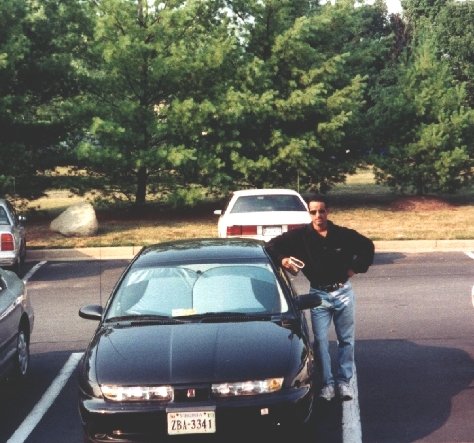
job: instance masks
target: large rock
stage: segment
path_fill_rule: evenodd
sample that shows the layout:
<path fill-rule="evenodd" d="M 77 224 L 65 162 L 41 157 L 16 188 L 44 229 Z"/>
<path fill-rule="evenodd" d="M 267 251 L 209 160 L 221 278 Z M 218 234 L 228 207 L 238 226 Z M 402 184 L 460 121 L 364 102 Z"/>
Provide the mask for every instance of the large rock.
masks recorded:
<path fill-rule="evenodd" d="M 65 236 L 88 236 L 95 235 L 98 230 L 98 223 L 93 206 L 89 203 L 79 203 L 69 207 L 64 211 L 50 223 L 50 230 L 60 233 Z"/>

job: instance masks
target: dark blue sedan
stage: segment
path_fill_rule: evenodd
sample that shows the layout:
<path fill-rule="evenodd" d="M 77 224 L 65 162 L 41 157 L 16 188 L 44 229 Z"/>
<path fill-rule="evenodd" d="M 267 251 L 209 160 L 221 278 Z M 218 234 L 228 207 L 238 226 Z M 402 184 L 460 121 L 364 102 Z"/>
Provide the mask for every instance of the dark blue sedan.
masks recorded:
<path fill-rule="evenodd" d="M 80 308 L 79 315 L 84 318 L 98 320 L 99 324 L 81 362 L 79 376 L 79 408 L 86 442 L 144 442 L 206 438 L 250 433 L 259 428 L 282 433 L 300 431 L 311 415 L 313 399 L 313 353 L 309 338 L 310 328 L 303 311 L 321 304 L 318 296 L 308 294 L 297 296 L 284 272 L 272 262 L 262 242 L 255 239 L 193 239 L 159 244 L 144 248 L 123 273 L 105 306 L 91 305 Z"/>

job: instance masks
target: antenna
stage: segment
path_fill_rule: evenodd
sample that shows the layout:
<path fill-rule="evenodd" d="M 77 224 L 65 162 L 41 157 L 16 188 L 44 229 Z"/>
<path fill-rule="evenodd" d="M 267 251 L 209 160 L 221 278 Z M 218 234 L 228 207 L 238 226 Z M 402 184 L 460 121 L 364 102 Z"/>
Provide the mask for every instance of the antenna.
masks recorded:
<path fill-rule="evenodd" d="M 102 255 L 101 238 L 99 233 L 99 295 L 100 305 L 102 306 L 102 261 Z"/>

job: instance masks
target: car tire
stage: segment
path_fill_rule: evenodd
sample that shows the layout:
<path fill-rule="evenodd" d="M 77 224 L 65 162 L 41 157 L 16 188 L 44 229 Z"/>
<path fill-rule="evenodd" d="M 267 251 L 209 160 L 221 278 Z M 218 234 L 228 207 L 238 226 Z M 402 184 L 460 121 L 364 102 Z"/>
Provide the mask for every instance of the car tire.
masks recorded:
<path fill-rule="evenodd" d="M 29 341 L 28 332 L 24 326 L 20 326 L 19 333 L 18 333 L 16 349 L 13 377 L 17 379 L 23 378 L 27 376 L 29 369 L 30 356 Z"/>

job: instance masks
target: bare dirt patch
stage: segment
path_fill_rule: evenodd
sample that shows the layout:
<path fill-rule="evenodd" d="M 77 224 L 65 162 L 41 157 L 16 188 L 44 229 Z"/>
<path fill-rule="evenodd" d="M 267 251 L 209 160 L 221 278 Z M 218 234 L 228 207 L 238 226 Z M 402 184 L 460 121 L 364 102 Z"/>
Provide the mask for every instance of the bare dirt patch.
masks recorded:
<path fill-rule="evenodd" d="M 391 203 L 390 209 L 396 211 L 404 211 L 408 210 L 417 211 L 434 211 L 439 210 L 452 209 L 454 205 L 441 199 L 436 197 L 418 196 L 412 196 L 408 197 L 402 197 L 398 199 Z"/>

